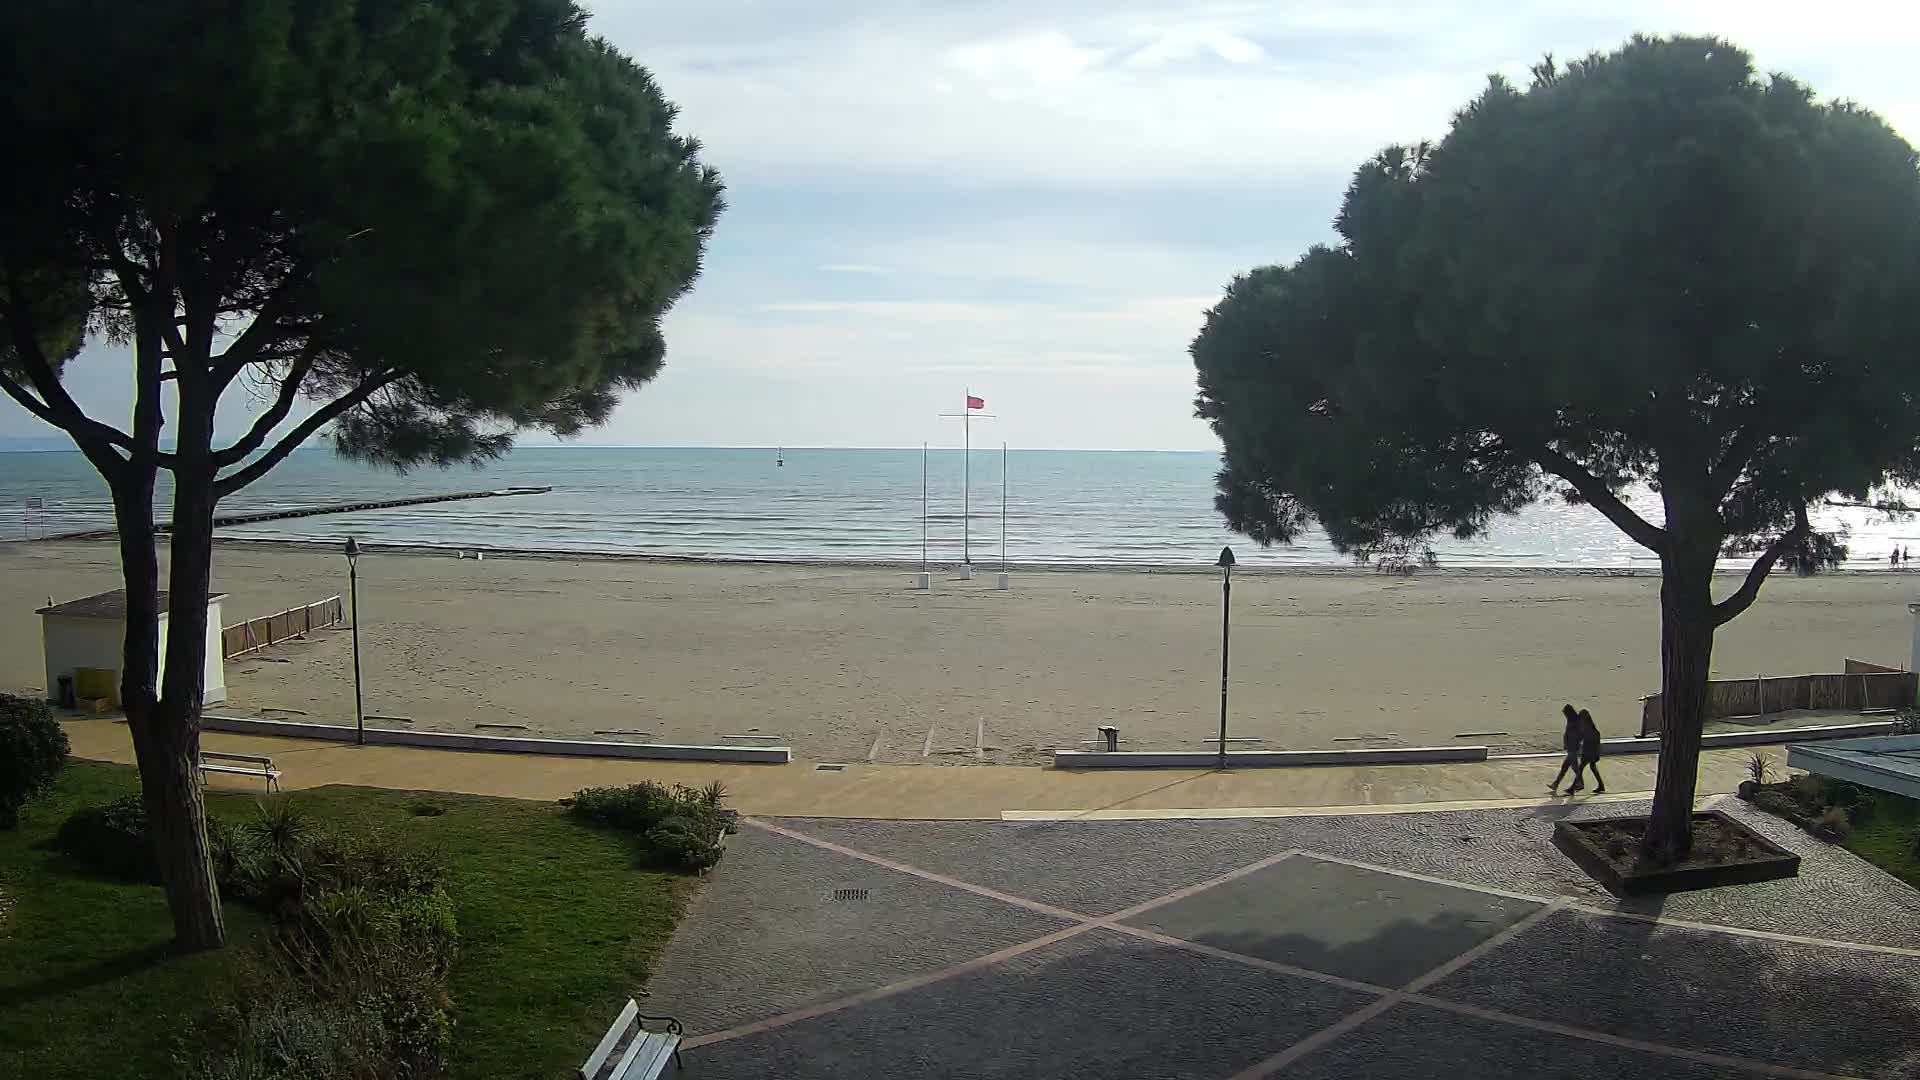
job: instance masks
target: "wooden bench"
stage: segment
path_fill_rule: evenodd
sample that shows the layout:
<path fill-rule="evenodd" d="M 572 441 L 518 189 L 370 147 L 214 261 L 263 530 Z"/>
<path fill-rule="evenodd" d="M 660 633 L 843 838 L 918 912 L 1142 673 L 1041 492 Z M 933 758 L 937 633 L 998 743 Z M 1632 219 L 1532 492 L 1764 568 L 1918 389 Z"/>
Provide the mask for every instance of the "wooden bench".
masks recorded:
<path fill-rule="evenodd" d="M 678 1048 L 684 1031 L 680 1023 L 673 1018 L 645 1016 L 639 1013 L 637 1003 L 630 998 L 619 1016 L 579 1071 L 579 1080 L 654 1080 L 667 1074 L 669 1063 L 677 1074 L 681 1067 Z"/>
<path fill-rule="evenodd" d="M 205 781 L 205 773 L 214 772 L 257 777 L 263 779 L 269 792 L 277 791 L 280 772 L 274 765 L 271 758 L 266 756 L 216 752 L 202 750 L 199 765 Z"/>

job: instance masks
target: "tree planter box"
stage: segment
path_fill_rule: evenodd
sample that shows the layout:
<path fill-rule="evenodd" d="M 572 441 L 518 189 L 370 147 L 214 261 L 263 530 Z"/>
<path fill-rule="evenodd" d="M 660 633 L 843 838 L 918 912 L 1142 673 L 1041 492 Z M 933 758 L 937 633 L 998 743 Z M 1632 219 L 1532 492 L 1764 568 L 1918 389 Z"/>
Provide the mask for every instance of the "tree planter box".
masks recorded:
<path fill-rule="evenodd" d="M 1611 818 L 1556 822 L 1553 840 L 1556 847 L 1615 895 L 1674 892 L 1766 881 L 1798 875 L 1800 856 L 1770 841 L 1723 811 L 1713 810 L 1693 814 L 1696 831 L 1706 824 L 1744 850 L 1717 862 L 1706 862 L 1697 832 L 1694 856 L 1687 862 L 1667 867 L 1622 866 L 1608 855 L 1606 833 L 1619 837 L 1620 826 L 1639 825 L 1628 849 L 1634 850 L 1649 818 L 1643 817 Z"/>

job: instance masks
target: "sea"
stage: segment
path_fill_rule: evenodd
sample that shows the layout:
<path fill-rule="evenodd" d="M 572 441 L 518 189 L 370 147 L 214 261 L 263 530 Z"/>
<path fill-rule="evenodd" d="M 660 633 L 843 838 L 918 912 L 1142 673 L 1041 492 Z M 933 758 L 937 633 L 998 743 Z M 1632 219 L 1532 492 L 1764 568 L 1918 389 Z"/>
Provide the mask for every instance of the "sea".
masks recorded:
<path fill-rule="evenodd" d="M 1290 546 L 1262 548 L 1226 529 L 1213 505 L 1216 452 L 1001 450 L 917 449 L 561 447 L 524 447 L 483 468 L 421 469 L 404 474 L 345 461 L 323 447 L 302 448 L 266 477 L 221 504 L 221 514 L 240 514 L 468 491 L 546 486 L 540 493 L 321 515 L 225 527 L 223 537 L 326 545 L 355 536 L 361 543 L 471 550 L 617 554 L 701 559 L 913 564 L 956 564 L 1032 566 L 1211 567 L 1223 546 L 1232 546 L 1240 564 L 1258 568 L 1354 568 L 1354 562 L 1312 531 Z M 1445 570 L 1552 568 L 1601 572 L 1657 572 L 1656 561 L 1591 508 L 1547 500 L 1500 521 L 1474 541 L 1437 538 L 1433 549 Z M 0 453 L 0 540 L 37 539 L 112 526 L 105 487 L 80 453 L 55 451 Z M 1854 568 L 1884 567 L 1894 546 L 1920 546 L 1920 523 L 1863 509 L 1828 507 L 1818 516 L 1821 526 L 1846 528 Z M 1628 499 L 1657 522 L 1658 500 L 1642 491 Z M 162 521 L 170 493 L 156 493 Z"/>

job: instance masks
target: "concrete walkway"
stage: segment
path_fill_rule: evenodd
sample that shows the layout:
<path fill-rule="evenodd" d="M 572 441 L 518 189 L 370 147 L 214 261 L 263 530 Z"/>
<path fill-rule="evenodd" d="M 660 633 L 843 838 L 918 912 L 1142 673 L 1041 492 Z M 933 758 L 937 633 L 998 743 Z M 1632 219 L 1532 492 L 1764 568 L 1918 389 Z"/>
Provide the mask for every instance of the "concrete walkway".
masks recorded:
<path fill-rule="evenodd" d="M 1087 1080 L 1114 1076 L 1227 1080 L 1301 1076 L 1337 1080 L 1424 1080 L 1431 1077 L 1525 1077 L 1557 1080 L 1920 1077 L 1920 893 L 1788 824 L 1725 798 L 1722 807 L 1804 858 L 1799 878 L 1630 900 L 1609 897 L 1546 841 L 1556 819 L 1645 810 L 1646 804 L 1200 821 L 1064 822 L 876 821 L 747 818 L 658 964 L 645 1007 L 685 1022 L 687 1075 L 712 1080 L 878 1080 L 921 1075 L 967 1080 Z"/>
<path fill-rule="evenodd" d="M 730 793 L 729 803 L 746 815 L 899 819 L 1107 819 L 1379 812 L 1382 808 L 1461 809 L 1554 803 L 1546 791 L 1560 764 L 1553 756 L 1442 765 L 1211 770 L 1103 770 L 1081 773 L 1028 766 L 848 765 L 833 771 L 805 762 L 773 766 L 634 761 L 378 747 L 207 732 L 202 735 L 204 749 L 272 755 L 286 790 L 341 784 L 408 790 L 437 790 L 540 800 L 560 799 L 583 787 L 628 784 L 644 779 L 700 786 L 719 780 Z M 126 724 L 106 717 L 63 721 L 77 757 L 131 764 L 134 754 Z M 1604 759 L 1608 795 L 1575 795 L 1573 802 L 1607 801 L 1643 797 L 1654 787 L 1655 755 L 1630 755 Z M 1749 749 L 1710 751 L 1701 757 L 1699 794 L 1730 793 L 1744 777 Z M 237 776 L 214 776 L 215 788 L 241 790 L 259 786 Z M 1784 751 L 1765 750 L 1783 770 Z"/>

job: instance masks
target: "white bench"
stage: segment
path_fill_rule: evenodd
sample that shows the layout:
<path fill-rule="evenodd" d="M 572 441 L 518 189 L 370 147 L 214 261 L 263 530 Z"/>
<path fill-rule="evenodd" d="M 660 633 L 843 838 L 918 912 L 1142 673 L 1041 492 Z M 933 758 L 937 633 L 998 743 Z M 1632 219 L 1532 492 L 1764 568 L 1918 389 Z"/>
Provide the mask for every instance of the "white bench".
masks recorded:
<path fill-rule="evenodd" d="M 269 792 L 277 791 L 280 772 L 274 765 L 271 758 L 265 756 L 216 752 L 203 750 L 200 754 L 199 768 L 203 774 L 213 772 L 257 777 L 263 779 Z"/>
<path fill-rule="evenodd" d="M 669 1063 L 677 1074 L 681 1066 L 678 1049 L 683 1033 L 681 1024 L 672 1018 L 646 1016 L 639 1013 L 637 1003 L 630 998 L 619 1016 L 579 1071 L 579 1080 L 654 1080 L 667 1074 Z"/>

